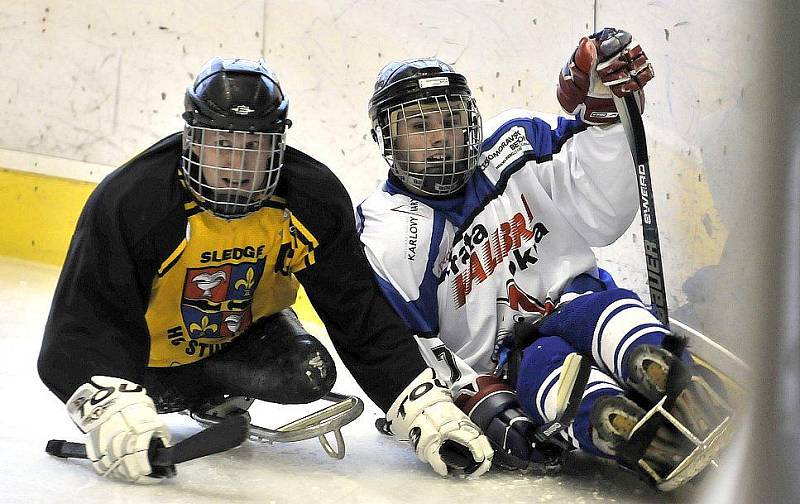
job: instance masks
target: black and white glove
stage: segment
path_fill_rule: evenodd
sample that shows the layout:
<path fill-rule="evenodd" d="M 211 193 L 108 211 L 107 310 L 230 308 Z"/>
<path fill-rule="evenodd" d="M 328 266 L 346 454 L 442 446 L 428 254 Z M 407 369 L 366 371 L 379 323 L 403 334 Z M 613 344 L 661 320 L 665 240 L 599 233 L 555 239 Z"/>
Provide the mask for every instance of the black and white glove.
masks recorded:
<path fill-rule="evenodd" d="M 494 452 L 488 440 L 466 414 L 455 405 L 448 388 L 437 378 L 433 369 L 428 368 L 410 383 L 391 406 L 386 416 L 388 429 L 400 440 L 409 441 L 413 444 L 418 458 L 431 465 L 435 472 L 443 476 L 447 475 L 449 467 L 439 450 L 452 444 L 458 448 L 458 452 L 471 458 L 471 462 L 465 471 L 474 476 L 478 476 L 489 470 Z"/>
<path fill-rule="evenodd" d="M 621 98 L 633 92 L 641 113 L 644 109 L 644 94 L 642 89 L 654 76 L 652 67 L 641 47 L 628 32 L 610 27 L 580 40 L 577 47 L 560 73 L 557 89 L 557 98 L 563 109 L 568 113 L 578 117 L 587 124 L 598 125 L 614 123 L 619 119 L 613 100 L 613 94 Z"/>
<path fill-rule="evenodd" d="M 86 436 L 86 452 L 96 472 L 101 475 L 129 482 L 147 483 L 159 481 L 162 477 L 174 475 L 174 465 L 162 474 L 154 474 L 149 461 L 148 453 L 152 440 L 170 447 L 170 433 L 158 416 L 153 402 L 143 387 L 123 379 L 103 376 L 93 376 L 89 382 L 79 387 L 67 401 L 67 409 L 71 419 Z"/>
<path fill-rule="evenodd" d="M 562 451 L 555 446 L 537 447 L 534 436 L 537 426 L 523 413 L 515 392 L 506 384 L 492 375 L 479 375 L 475 381 L 478 390 L 475 394 L 460 393 L 455 402 L 484 432 L 495 451 L 493 462 L 494 466 L 509 470 L 536 468 L 541 472 L 557 472 L 560 468 Z"/>

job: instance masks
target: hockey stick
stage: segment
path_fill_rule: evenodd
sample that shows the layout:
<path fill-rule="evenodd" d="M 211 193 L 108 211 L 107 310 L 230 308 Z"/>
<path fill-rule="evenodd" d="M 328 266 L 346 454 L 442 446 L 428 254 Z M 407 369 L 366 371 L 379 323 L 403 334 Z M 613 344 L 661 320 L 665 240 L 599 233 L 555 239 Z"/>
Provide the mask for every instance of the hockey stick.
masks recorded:
<path fill-rule="evenodd" d="M 247 439 L 249 430 L 247 420 L 244 416 L 239 415 L 228 418 L 222 422 L 205 429 L 194 435 L 181 441 L 170 447 L 165 447 L 155 441 L 151 443 L 148 455 L 150 463 L 153 468 L 168 468 L 173 465 L 230 449 L 239 445 Z M 47 442 L 45 451 L 49 454 L 61 458 L 88 458 L 85 444 L 53 439 Z"/>
<path fill-rule="evenodd" d="M 639 191 L 639 202 L 642 225 L 645 257 L 648 273 L 648 284 L 652 306 L 658 319 L 669 330 L 672 322 L 668 314 L 661 250 L 655 210 L 645 132 L 639 107 L 633 94 L 629 94 L 623 98 L 612 96 L 627 138 L 635 165 Z M 701 340 L 709 346 L 725 355 L 740 368 L 748 372 L 750 367 L 733 354 L 707 337 L 683 324 L 677 323 L 675 329 L 684 334 L 688 333 L 696 340 Z M 725 377 L 736 389 L 742 390 L 738 384 L 716 366 L 710 366 L 714 371 Z"/>
<path fill-rule="evenodd" d="M 630 94 L 623 98 L 614 95 L 614 102 L 627 137 L 634 163 L 636 167 L 636 174 L 638 182 L 639 203 L 642 225 L 645 256 L 648 274 L 648 282 L 651 304 L 659 321 L 669 329 L 669 320 L 666 296 L 660 243 L 656 217 L 645 132 L 640 111 L 634 96 Z"/>

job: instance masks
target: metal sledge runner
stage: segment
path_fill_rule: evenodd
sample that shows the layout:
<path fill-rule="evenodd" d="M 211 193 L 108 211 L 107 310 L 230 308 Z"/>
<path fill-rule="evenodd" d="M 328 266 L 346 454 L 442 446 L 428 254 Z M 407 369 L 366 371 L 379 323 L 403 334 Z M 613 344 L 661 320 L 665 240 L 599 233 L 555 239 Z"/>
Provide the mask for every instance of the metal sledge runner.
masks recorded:
<path fill-rule="evenodd" d="M 325 452 L 332 458 L 341 459 L 346 455 L 346 448 L 341 429 L 360 416 L 364 409 L 363 401 L 359 397 L 330 392 L 322 399 L 332 403 L 326 407 L 278 427 L 274 428 L 263 427 L 250 423 L 250 416 L 247 410 L 256 399 L 235 396 L 228 398 L 226 401 L 203 413 L 185 411 L 185 413 L 203 426 L 212 426 L 223 422 L 225 418 L 235 415 L 245 415 L 249 425 L 248 435 L 251 440 L 270 444 L 275 443 L 285 443 L 317 438 Z M 326 435 L 332 432 L 335 439 L 335 447 L 331 445 Z"/>

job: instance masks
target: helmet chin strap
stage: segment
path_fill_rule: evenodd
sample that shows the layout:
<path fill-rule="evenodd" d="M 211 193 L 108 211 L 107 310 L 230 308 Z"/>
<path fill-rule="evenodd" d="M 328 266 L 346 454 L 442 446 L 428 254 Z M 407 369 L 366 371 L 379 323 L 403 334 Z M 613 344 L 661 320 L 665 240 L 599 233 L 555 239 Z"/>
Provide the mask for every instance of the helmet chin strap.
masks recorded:
<path fill-rule="evenodd" d="M 409 171 L 405 172 L 401 169 L 397 170 L 396 177 L 404 185 L 409 188 L 420 192 L 427 196 L 435 197 L 448 196 L 455 194 L 465 185 L 469 177 L 473 173 L 467 167 L 467 161 L 457 161 L 454 165 L 446 167 L 442 173 L 429 173 Z"/>
<path fill-rule="evenodd" d="M 266 198 L 246 197 L 246 196 L 225 191 L 219 191 L 222 192 L 214 196 L 214 202 L 215 213 L 233 216 L 241 216 L 246 211 L 252 211 L 260 207 L 263 202 Z M 217 192 L 217 190 L 209 189 L 213 192 Z"/>

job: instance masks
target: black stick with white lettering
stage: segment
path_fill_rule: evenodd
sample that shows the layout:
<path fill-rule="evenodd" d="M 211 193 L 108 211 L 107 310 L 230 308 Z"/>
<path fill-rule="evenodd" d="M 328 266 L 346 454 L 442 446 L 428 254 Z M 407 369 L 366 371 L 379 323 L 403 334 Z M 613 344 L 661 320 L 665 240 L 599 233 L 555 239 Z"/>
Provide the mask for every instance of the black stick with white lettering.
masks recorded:
<path fill-rule="evenodd" d="M 636 168 L 636 175 L 638 183 L 639 202 L 643 233 L 643 241 L 648 277 L 648 282 L 651 304 L 659 320 L 665 327 L 669 328 L 669 321 L 661 251 L 653 194 L 645 132 L 639 108 L 633 95 L 629 94 L 624 98 L 614 96 L 614 101 L 626 134 Z"/>
<path fill-rule="evenodd" d="M 158 468 L 168 468 L 173 465 L 230 449 L 239 445 L 247 439 L 249 431 L 249 425 L 247 419 L 243 416 L 232 416 L 217 424 L 211 426 L 190 437 L 183 440 L 170 447 L 165 447 L 159 443 L 152 443 L 148 456 L 154 471 Z M 52 439 L 46 444 L 46 453 L 61 458 L 87 458 L 85 444 Z"/>

